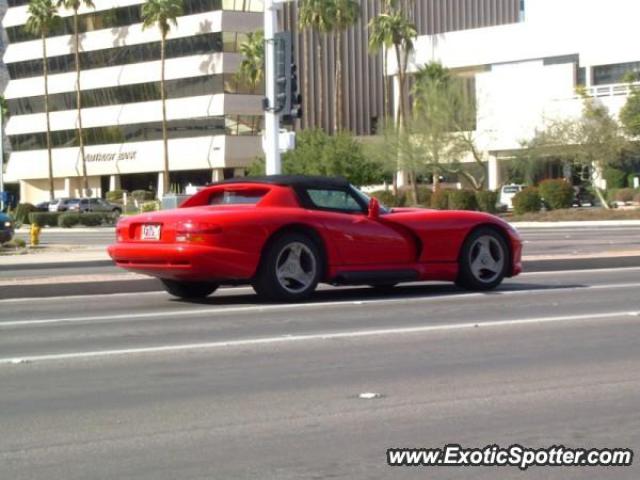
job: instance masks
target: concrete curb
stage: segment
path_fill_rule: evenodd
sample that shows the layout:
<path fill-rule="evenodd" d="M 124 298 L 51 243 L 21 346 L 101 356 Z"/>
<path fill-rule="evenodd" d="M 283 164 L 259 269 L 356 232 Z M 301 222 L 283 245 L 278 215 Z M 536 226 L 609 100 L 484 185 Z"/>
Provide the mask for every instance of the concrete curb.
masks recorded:
<path fill-rule="evenodd" d="M 115 234 L 115 227 L 81 227 L 77 228 L 75 227 L 71 228 L 49 227 L 44 227 L 41 232 L 41 234 L 54 233 L 69 233 L 76 234 L 86 233 Z M 16 233 L 29 233 L 30 227 L 21 226 L 23 227 L 16 229 Z"/>
<path fill-rule="evenodd" d="M 514 222 L 510 224 L 519 229 L 536 228 L 556 228 L 579 227 L 629 227 L 640 226 L 640 220 L 604 220 L 600 221 L 573 221 L 551 222 Z"/>

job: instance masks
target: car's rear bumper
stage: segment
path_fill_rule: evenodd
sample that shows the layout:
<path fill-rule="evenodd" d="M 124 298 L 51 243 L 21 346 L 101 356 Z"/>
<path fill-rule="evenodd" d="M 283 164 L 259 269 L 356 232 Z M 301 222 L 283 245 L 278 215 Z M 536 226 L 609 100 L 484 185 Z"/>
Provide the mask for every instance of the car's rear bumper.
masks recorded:
<path fill-rule="evenodd" d="M 250 279 L 254 275 L 259 258 L 249 255 L 244 252 L 213 246 L 182 244 L 157 244 L 134 242 L 130 243 L 118 243 L 108 247 L 108 252 L 118 267 L 134 272 L 161 278 L 179 280 L 202 281 L 206 280 L 217 281 L 236 281 Z"/>

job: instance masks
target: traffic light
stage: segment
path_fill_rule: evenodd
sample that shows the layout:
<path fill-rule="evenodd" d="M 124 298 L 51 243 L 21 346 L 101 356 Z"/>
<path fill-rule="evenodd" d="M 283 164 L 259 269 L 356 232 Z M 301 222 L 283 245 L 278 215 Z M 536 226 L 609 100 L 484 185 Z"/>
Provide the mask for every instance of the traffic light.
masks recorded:
<path fill-rule="evenodd" d="M 302 97 L 299 92 L 298 86 L 297 66 L 292 59 L 290 73 L 290 107 L 288 111 L 284 113 L 282 120 L 284 124 L 293 125 L 296 119 L 302 118 Z"/>
<path fill-rule="evenodd" d="M 281 32 L 276 34 L 274 41 L 275 43 L 275 85 L 276 89 L 275 102 L 273 109 L 274 112 L 286 115 L 291 111 L 291 99 L 292 51 L 292 40 L 290 32 Z"/>

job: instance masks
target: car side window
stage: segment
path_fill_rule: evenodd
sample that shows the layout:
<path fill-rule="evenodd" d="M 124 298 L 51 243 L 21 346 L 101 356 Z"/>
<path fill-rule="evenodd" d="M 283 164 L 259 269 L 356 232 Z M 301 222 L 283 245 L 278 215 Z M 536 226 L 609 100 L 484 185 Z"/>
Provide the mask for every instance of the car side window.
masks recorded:
<path fill-rule="evenodd" d="M 362 213 L 363 210 L 361 206 L 349 192 L 344 190 L 318 189 L 307 189 L 306 191 L 309 198 L 314 206 L 321 209 L 325 209 L 343 211 L 349 213 Z"/>

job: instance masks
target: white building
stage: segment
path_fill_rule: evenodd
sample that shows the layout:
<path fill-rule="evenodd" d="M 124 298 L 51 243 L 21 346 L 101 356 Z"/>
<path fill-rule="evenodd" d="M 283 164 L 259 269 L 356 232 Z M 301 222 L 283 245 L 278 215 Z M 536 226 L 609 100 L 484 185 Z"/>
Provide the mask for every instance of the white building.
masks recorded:
<path fill-rule="evenodd" d="M 171 184 L 201 183 L 242 174 L 260 152 L 261 95 L 239 85 L 235 76 L 241 59 L 238 49 L 246 34 L 262 27 L 262 0 L 184 0 L 184 14 L 168 36 L 166 57 L 167 103 Z M 111 189 L 152 189 L 161 196 L 163 161 L 160 90 L 159 31 L 155 28 L 141 30 L 141 0 L 94 0 L 95 9 L 80 8 L 82 116 L 88 177 L 93 194 L 98 196 Z M 2 23 L 10 41 L 4 57 L 11 79 L 5 91 L 11 115 L 6 128 L 13 149 L 4 181 L 19 182 L 21 201 L 32 203 L 48 199 L 48 160 L 45 137 L 44 90 L 41 40 L 30 37 L 23 28 L 28 18 L 26 0 L 12 0 Z M 65 21 L 47 40 L 55 196 L 79 196 L 82 182 L 82 168 L 76 130 L 75 72 L 71 12 L 63 9 L 59 12 Z"/>
<path fill-rule="evenodd" d="M 419 36 L 415 44 L 415 53 L 410 71 L 435 60 L 450 69 L 475 77 L 477 104 L 477 142 L 490 160 L 490 188 L 496 188 L 500 182 L 498 161 L 512 157 L 521 146 L 521 142 L 529 139 L 550 120 L 577 117 L 582 111 L 582 99 L 575 93 L 578 85 L 585 86 L 589 95 L 596 97 L 616 116 L 627 99 L 630 87 L 621 80 L 626 72 L 640 72 L 640 53 L 632 37 L 640 14 L 640 3 L 636 0 L 522 0 L 519 22 L 485 28 L 463 30 L 434 35 Z M 397 71 L 394 55 L 389 55 L 389 74 Z"/>

